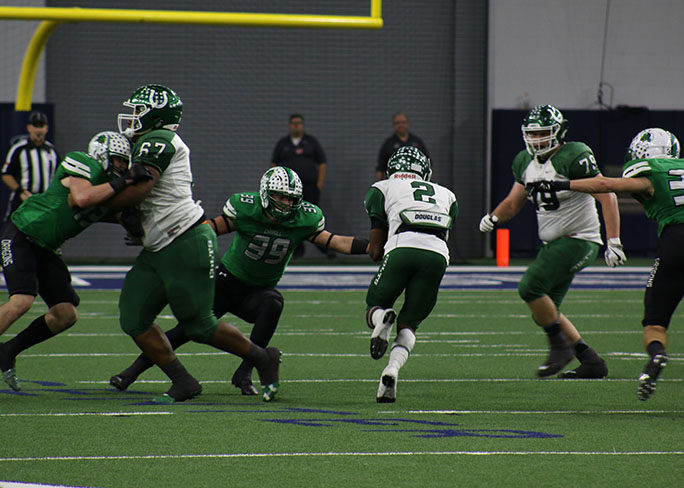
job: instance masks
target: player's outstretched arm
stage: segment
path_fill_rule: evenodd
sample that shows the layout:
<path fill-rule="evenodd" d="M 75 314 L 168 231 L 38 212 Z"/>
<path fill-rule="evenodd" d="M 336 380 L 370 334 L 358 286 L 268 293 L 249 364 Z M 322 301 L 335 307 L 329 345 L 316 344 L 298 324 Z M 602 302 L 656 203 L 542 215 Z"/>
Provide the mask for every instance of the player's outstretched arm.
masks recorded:
<path fill-rule="evenodd" d="M 645 177 L 625 178 L 617 178 L 605 177 L 600 175 L 590 178 L 579 179 L 568 181 L 570 190 L 588 193 L 604 193 L 617 192 L 640 193 L 648 193 L 652 195 L 653 187 L 649 179 Z"/>
<path fill-rule="evenodd" d="M 366 239 L 348 236 L 337 235 L 325 230 L 324 230 L 310 237 L 309 240 L 318 246 L 325 249 L 330 249 L 345 254 L 367 254 L 369 251 L 369 241 Z"/>
<path fill-rule="evenodd" d="M 234 230 L 234 226 L 231 220 L 225 215 L 221 213 L 221 215 L 207 220 L 207 222 L 217 235 L 220 235 L 232 232 Z"/>

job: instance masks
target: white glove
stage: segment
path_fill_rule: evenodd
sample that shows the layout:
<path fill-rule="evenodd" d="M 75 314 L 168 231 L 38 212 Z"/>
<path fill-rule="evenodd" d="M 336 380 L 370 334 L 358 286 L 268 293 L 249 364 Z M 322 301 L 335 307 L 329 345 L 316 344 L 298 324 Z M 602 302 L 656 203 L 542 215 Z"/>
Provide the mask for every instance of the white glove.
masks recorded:
<path fill-rule="evenodd" d="M 496 215 L 486 214 L 481 220 L 479 226 L 479 230 L 484 233 L 485 232 L 491 232 L 494 228 L 499 219 Z"/>
<path fill-rule="evenodd" d="M 606 264 L 611 267 L 614 267 L 622 265 L 627 261 L 620 238 L 612 238 L 607 240 L 607 247 L 604 256 Z"/>

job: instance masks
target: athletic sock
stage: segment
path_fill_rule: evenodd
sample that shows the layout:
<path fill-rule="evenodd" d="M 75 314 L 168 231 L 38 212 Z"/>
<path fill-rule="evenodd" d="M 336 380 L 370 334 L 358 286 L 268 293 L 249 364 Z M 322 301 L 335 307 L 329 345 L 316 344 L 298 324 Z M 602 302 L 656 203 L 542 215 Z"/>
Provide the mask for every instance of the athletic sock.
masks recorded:
<path fill-rule="evenodd" d="M 191 341 L 184 332 L 182 326 L 178 325 L 165 333 L 173 349 L 174 350 L 183 345 Z"/>
<path fill-rule="evenodd" d="M 252 344 L 248 352 L 243 359 L 247 362 L 253 365 L 258 368 L 267 363 L 269 359 L 268 355 L 265 349 L 253 343 Z"/>
<path fill-rule="evenodd" d="M 582 352 L 586 351 L 590 347 L 580 338 L 573 346 L 575 352 L 575 356 L 579 358 Z"/>
<path fill-rule="evenodd" d="M 652 358 L 658 355 L 666 355 L 665 346 L 659 341 L 653 341 L 647 345 L 647 349 L 648 355 Z"/>
<path fill-rule="evenodd" d="M 16 357 L 21 352 L 29 348 L 54 336 L 55 335 L 48 327 L 45 319 L 45 315 L 42 315 L 29 324 L 25 329 L 18 334 L 14 338 L 7 342 L 5 347 L 6 353 L 12 357 Z"/>
<path fill-rule="evenodd" d="M 558 321 L 554 321 L 553 323 L 543 328 L 548 337 L 551 346 L 562 346 L 566 348 L 567 342 L 562 332 L 560 325 Z"/>
<path fill-rule="evenodd" d="M 160 367 L 173 383 L 180 381 L 189 377 L 192 378 L 192 377 L 181 362 L 177 358 L 169 363 L 165 365 Z"/>

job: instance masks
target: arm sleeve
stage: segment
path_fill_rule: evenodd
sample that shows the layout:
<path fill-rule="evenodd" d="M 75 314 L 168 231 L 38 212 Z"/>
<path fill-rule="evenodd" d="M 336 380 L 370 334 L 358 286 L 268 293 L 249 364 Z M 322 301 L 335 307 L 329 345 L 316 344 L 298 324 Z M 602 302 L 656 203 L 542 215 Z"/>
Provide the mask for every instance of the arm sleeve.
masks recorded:
<path fill-rule="evenodd" d="M 452 220 L 452 227 L 454 222 L 455 222 L 457 218 L 459 213 L 459 209 L 458 204 L 456 200 L 455 199 L 451 206 L 449 212 L 449 214 Z"/>
<path fill-rule="evenodd" d="M 384 207 L 384 195 L 379 189 L 373 186 L 367 192 L 364 204 L 368 215 L 372 223 L 374 220 L 382 223 L 387 227 L 387 216 Z"/>
<path fill-rule="evenodd" d="M 593 154 L 591 150 L 585 150 L 576 157 L 569 166 L 568 171 L 568 175 L 569 179 L 580 179 L 593 177 L 599 175 L 600 171 L 597 165 Z"/>
<path fill-rule="evenodd" d="M 152 166 L 160 172 L 158 173 L 163 173 L 169 165 L 172 159 L 175 154 L 176 150 L 171 142 L 161 137 L 151 137 L 140 140 L 135 146 L 136 154 L 131 157 L 131 165 L 135 163 Z"/>

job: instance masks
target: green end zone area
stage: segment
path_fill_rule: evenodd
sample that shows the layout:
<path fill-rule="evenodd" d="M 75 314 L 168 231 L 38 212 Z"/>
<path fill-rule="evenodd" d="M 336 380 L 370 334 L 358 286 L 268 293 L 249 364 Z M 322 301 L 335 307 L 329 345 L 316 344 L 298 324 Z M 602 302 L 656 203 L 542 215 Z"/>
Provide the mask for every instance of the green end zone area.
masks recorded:
<path fill-rule="evenodd" d="M 16 363 L 23 390 L 17 394 L 0 383 L 0 480 L 90 487 L 251 486 L 274 482 L 279 486 L 525 486 L 542 483 L 548 486 L 677 486 L 684 463 L 682 386 L 683 368 L 681 313 L 674 317 L 670 333 L 670 361 L 652 398 L 644 403 L 635 398 L 636 379 L 646 361 L 641 342 L 642 290 L 571 290 L 562 309 L 590 344 L 606 359 L 610 372 L 606 380 L 540 380 L 535 377 L 536 368 L 546 358 L 546 338 L 530 319 L 528 309 L 513 290 L 485 291 L 442 291 L 433 315 L 420 326 L 412 356 L 400 372 L 396 404 L 375 403 L 378 380 L 387 359 L 371 360 L 363 291 L 285 291 L 286 307 L 272 344 L 282 349 L 281 388 L 275 403 L 262 403 L 258 397 L 243 397 L 229 380 L 240 359 L 199 344 L 188 344 L 179 350 L 179 358 L 204 386 L 204 393 L 195 400 L 176 405 L 151 405 L 150 400 L 170 387 L 159 369 L 149 370 L 125 392 L 116 392 L 107 379 L 127 366 L 139 354 L 132 340 L 118 329 L 117 291 L 81 291 L 80 320 L 72 329 L 21 354 Z M 38 304 L 2 338 L 6 339 L 20 331 L 46 308 Z M 158 322 L 166 330 L 176 325 L 167 309 Z M 248 334 L 251 326 L 229 316 L 223 317 Z"/>

